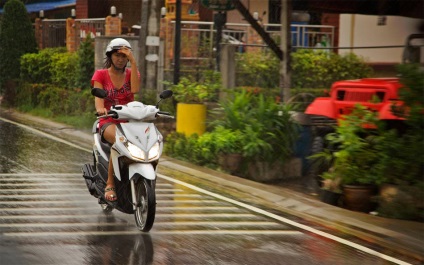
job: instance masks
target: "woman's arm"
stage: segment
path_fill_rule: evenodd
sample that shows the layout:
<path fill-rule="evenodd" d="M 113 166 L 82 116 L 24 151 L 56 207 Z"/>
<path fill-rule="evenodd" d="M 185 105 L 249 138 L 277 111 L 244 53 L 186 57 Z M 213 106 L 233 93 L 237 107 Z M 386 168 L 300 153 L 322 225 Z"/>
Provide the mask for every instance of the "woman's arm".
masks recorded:
<path fill-rule="evenodd" d="M 140 79 L 138 73 L 137 64 L 133 54 L 131 50 L 126 47 L 124 47 L 120 49 L 119 52 L 126 54 L 127 57 L 131 65 L 131 76 L 130 80 L 131 84 L 131 92 L 134 94 L 139 92 L 140 88 Z"/>
<path fill-rule="evenodd" d="M 136 61 L 133 56 L 131 51 L 130 56 L 131 59 L 132 57 L 132 61 L 130 58 L 131 68 L 131 92 L 134 94 L 139 92 L 140 86 L 140 78 L 139 78 L 137 66 Z"/>
<path fill-rule="evenodd" d="M 104 106 L 104 99 L 100 99 L 102 98 L 95 97 L 95 107 L 97 114 L 102 115 L 108 114 L 107 113 L 107 111 L 105 107 Z M 99 82 L 98 81 L 94 81 L 93 87 L 95 88 L 99 88 L 103 89 L 103 85 Z"/>

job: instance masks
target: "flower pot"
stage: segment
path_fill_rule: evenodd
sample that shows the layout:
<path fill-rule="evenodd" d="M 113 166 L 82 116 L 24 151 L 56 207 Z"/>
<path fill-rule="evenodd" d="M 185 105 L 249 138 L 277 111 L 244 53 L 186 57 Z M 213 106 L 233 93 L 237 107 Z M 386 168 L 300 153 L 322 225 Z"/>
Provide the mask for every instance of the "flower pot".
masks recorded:
<path fill-rule="evenodd" d="M 376 209 L 376 205 L 371 199 L 376 195 L 376 190 L 375 186 L 371 185 L 343 185 L 342 190 L 343 188 L 343 202 L 345 208 L 354 211 L 363 212 L 367 213 Z"/>
<path fill-rule="evenodd" d="M 240 167 L 240 166 L 242 159 L 242 155 L 237 153 L 231 153 L 229 154 L 223 154 L 219 156 L 218 161 L 221 167 L 228 172 L 232 174 L 237 172 Z"/>
<path fill-rule="evenodd" d="M 188 136 L 195 134 L 201 135 L 205 132 L 206 128 L 206 105 L 202 104 L 194 104 L 178 103 L 177 106 L 176 129 L 177 132 L 183 133 Z"/>
<path fill-rule="evenodd" d="M 339 206 L 339 202 L 342 194 L 338 192 L 334 192 L 326 189 L 321 189 L 320 192 L 320 199 L 321 201 L 331 205 L 338 206 Z"/>
<path fill-rule="evenodd" d="M 265 182 L 263 183 L 275 181 L 281 179 L 282 177 L 283 166 L 281 162 L 277 161 L 272 163 L 271 162 L 261 161 L 254 161 L 248 164 L 248 173 L 249 179 L 260 182 Z"/>

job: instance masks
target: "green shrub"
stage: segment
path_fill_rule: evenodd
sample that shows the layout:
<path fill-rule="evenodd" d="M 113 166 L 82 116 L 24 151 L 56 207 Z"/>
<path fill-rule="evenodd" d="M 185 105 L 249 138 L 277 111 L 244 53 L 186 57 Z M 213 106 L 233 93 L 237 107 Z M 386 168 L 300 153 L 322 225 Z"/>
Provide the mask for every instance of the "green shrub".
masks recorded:
<path fill-rule="evenodd" d="M 15 79 L 19 78 L 20 72 L 20 63 L 19 59 L 23 54 L 36 52 L 37 48 L 34 31 L 27 11 L 22 1 L 16 0 L 8 0 L 4 6 L 0 27 L 0 93 L 5 89 L 4 85 L 7 80 Z"/>
<path fill-rule="evenodd" d="M 94 51 L 92 45 L 92 41 L 84 41 L 81 45 L 79 50 L 75 53 L 68 53 L 65 47 L 55 48 L 47 48 L 42 50 L 37 53 L 30 53 L 26 54 L 21 57 L 21 80 L 32 83 L 52 83 L 59 87 L 72 88 L 90 88 L 90 83 L 91 77 L 94 71 Z"/>
<path fill-rule="evenodd" d="M 182 133 L 175 132 L 170 134 L 169 134 L 166 140 L 165 150 L 166 154 L 170 155 L 181 160 L 190 161 L 196 164 L 202 164 L 203 159 L 201 154 L 199 154 L 200 150 L 198 147 L 198 139 L 199 137 L 196 133 L 190 136 L 186 136 Z"/>
<path fill-rule="evenodd" d="M 281 104 L 276 101 L 274 97 L 267 97 L 262 94 L 255 94 L 244 90 L 234 93 L 234 95 L 219 103 L 220 107 L 214 111 L 216 118 L 211 124 L 213 126 L 220 126 L 235 131 L 239 131 L 248 136 L 243 143 L 242 151 L 245 157 L 252 160 L 268 161 L 283 160 L 288 158 L 293 153 L 293 147 L 298 135 L 298 128 L 291 118 L 291 109 L 289 105 Z"/>
<path fill-rule="evenodd" d="M 287 160 L 293 153 L 294 146 L 297 139 L 299 129 L 297 125 L 292 121 L 290 107 L 286 105 L 279 104 L 273 97 L 266 97 L 261 94 L 255 94 L 243 90 L 235 93 L 231 98 L 219 103 L 220 107 L 214 111 L 214 122 L 211 123 L 211 131 L 205 133 L 200 136 L 196 135 L 186 136 L 180 133 L 172 133 L 166 138 L 165 152 L 170 156 L 197 164 L 213 168 L 217 168 L 219 157 L 224 154 L 235 153 L 241 154 L 245 164 L 255 161 L 265 161 L 270 162 Z"/>
<path fill-rule="evenodd" d="M 66 53 L 66 47 L 61 47 L 59 48 L 48 48 L 41 50 L 37 53 L 29 53 L 25 54 L 21 57 L 20 64 L 20 74 L 21 80 L 26 82 L 33 83 L 43 83 L 47 84 L 52 82 L 52 67 L 53 57 L 57 54 L 61 54 Z"/>
<path fill-rule="evenodd" d="M 216 102 L 218 98 L 218 92 L 221 87 L 221 83 L 219 73 L 211 71 L 205 71 L 203 77 L 200 81 L 195 81 L 193 77 L 181 77 L 179 83 L 175 85 L 168 82 L 164 82 L 174 93 L 174 98 L 177 102 L 184 103 L 197 103 L 212 102 Z"/>
<path fill-rule="evenodd" d="M 15 106 L 22 110 L 29 109 L 29 110 L 38 106 L 39 102 L 39 94 L 46 89 L 52 85 L 44 84 L 34 84 L 23 82 L 21 82 L 19 86 L 19 91 L 21 92 L 17 94 Z"/>
<path fill-rule="evenodd" d="M 293 88 L 327 88 L 331 87 L 332 83 L 339 80 L 363 78 L 371 76 L 372 72 L 372 68 L 367 65 L 364 60 L 353 54 L 349 54 L 341 56 L 334 53 L 319 52 L 308 50 L 300 50 L 291 54 L 292 61 L 291 62 L 292 74 L 291 83 Z"/>
<path fill-rule="evenodd" d="M 400 82 L 406 86 L 399 91 L 399 97 L 407 107 L 403 114 L 406 119 L 405 125 L 398 134 L 392 135 L 385 146 L 386 159 L 387 167 L 387 174 L 390 178 L 391 183 L 411 185 L 415 185 L 420 184 L 423 188 L 424 162 L 424 152 L 421 150 L 424 145 L 424 118 L 423 120 L 424 106 L 423 88 L 424 86 L 424 75 L 419 65 L 412 64 L 398 65 L 398 71 L 400 75 Z"/>
<path fill-rule="evenodd" d="M 43 108 L 51 110 L 53 116 L 64 115 L 72 115 L 79 116 L 85 113 L 94 113 L 94 100 L 91 95 L 91 91 L 87 89 L 83 90 L 79 89 L 73 89 L 61 88 L 53 85 L 49 85 L 44 88 L 38 95 L 38 103 L 37 107 Z"/>
<path fill-rule="evenodd" d="M 65 107 L 64 114 L 77 116 L 78 118 L 80 115 L 89 114 L 93 118 L 95 117 L 94 114 L 95 113 L 94 98 L 91 94 L 91 89 L 82 89 L 76 88 L 78 89 L 66 89 L 69 93 L 63 103 Z"/>
<path fill-rule="evenodd" d="M 57 53 L 52 56 L 51 70 L 51 75 L 52 83 L 60 87 L 71 88 L 75 88 L 76 84 L 78 64 L 78 57 L 77 53 L 72 53 L 66 52 L 68 53 Z"/>
<path fill-rule="evenodd" d="M 300 50 L 290 54 L 291 58 L 291 88 L 329 88 L 333 82 L 340 80 L 368 77 L 372 74 L 372 68 L 367 65 L 364 60 L 353 54 L 349 54 L 341 56 L 334 53 L 319 52 L 308 50 Z M 237 54 L 236 65 L 237 72 L 236 79 L 237 86 L 245 86 L 267 88 L 275 88 L 279 87 L 280 73 L 280 61 L 273 53 L 259 52 L 257 53 L 249 53 Z"/>
<path fill-rule="evenodd" d="M 84 88 L 91 88 L 91 78 L 94 72 L 94 59 L 95 55 L 94 46 L 94 42 L 92 38 L 91 38 L 89 34 L 85 40 L 81 43 L 79 48 L 77 52 L 78 58 L 77 63 L 77 67 L 75 73 L 75 87 Z"/>
<path fill-rule="evenodd" d="M 279 59 L 272 53 L 258 52 L 259 53 L 254 52 L 250 53 L 237 53 L 236 64 L 236 82 L 237 86 L 248 86 L 252 87 L 273 88 L 279 87 L 279 82 L 280 74 L 279 76 L 280 63 Z"/>
<path fill-rule="evenodd" d="M 65 113 L 65 107 L 64 100 L 68 95 L 67 91 L 63 89 L 53 85 L 47 87 L 45 87 L 47 88 L 40 92 L 39 97 L 38 96 L 39 102 L 38 107 L 48 109 L 52 111 L 52 113 Z"/>

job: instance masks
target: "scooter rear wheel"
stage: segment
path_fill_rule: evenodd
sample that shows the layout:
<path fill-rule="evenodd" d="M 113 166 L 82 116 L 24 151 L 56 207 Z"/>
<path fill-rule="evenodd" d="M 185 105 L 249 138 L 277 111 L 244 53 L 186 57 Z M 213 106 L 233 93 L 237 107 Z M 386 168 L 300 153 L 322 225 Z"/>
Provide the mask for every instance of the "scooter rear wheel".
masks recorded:
<path fill-rule="evenodd" d="M 137 181 L 136 185 L 136 190 L 137 206 L 134 214 L 137 227 L 140 231 L 147 232 L 152 228 L 154 222 L 155 216 L 156 206 L 155 187 L 155 181 L 149 180 L 141 178 Z"/>

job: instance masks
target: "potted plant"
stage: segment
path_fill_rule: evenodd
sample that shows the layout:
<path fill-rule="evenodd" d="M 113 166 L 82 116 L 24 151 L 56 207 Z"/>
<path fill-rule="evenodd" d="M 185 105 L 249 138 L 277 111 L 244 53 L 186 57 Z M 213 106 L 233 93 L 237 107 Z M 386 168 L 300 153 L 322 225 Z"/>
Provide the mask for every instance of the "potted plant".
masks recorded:
<path fill-rule="evenodd" d="M 167 82 L 164 83 L 171 86 L 171 89 L 174 93 L 174 98 L 177 102 L 176 127 L 176 131 L 188 135 L 195 134 L 202 135 L 206 130 L 206 120 L 207 108 L 204 103 L 217 100 L 220 83 L 216 73 L 203 72 L 203 80 L 195 81 L 187 77 L 181 77 L 180 81 L 176 84 L 171 84 Z"/>
<path fill-rule="evenodd" d="M 226 129 L 222 126 L 217 126 L 211 133 L 213 135 L 215 150 L 218 160 L 219 165 L 225 170 L 233 174 L 238 172 L 243 156 L 243 146 L 247 140 L 246 135 L 239 130 Z"/>
<path fill-rule="evenodd" d="M 342 193 L 341 184 L 340 186 L 341 179 L 337 177 L 337 178 L 324 177 L 322 183 L 320 194 L 320 200 L 324 202 L 332 205 L 339 206 L 341 195 L 342 197 Z M 332 170 L 331 168 L 330 171 Z M 324 175 L 325 176 L 326 172 Z"/>
<path fill-rule="evenodd" d="M 277 103 L 274 97 L 267 97 L 262 94 L 257 94 L 244 90 L 234 92 L 233 97 L 223 102 L 220 102 L 220 108 L 215 112 L 217 119 L 211 124 L 215 126 L 220 125 L 227 129 L 238 130 L 242 132 L 246 137 L 242 147 L 243 153 L 243 162 L 247 165 L 248 175 L 251 179 L 262 182 L 273 181 L 282 177 L 284 163 L 290 159 L 293 152 L 293 148 L 299 132 L 297 125 L 292 119 L 289 106 Z"/>
<path fill-rule="evenodd" d="M 371 199 L 376 193 L 378 186 L 386 181 L 387 177 L 385 173 L 386 164 L 382 162 L 381 150 L 385 140 L 385 135 L 382 131 L 375 113 L 371 112 L 361 105 L 356 105 L 351 114 L 344 116 L 344 119 L 340 120 L 335 132 L 328 134 L 326 138 L 332 146 L 337 146 L 336 151 L 332 154 L 333 158 L 333 163 L 330 170 L 323 174 L 323 178 L 333 180 L 340 179 L 340 183 L 343 191 L 343 199 L 345 207 L 351 210 L 366 212 L 371 211 L 374 206 Z"/>

